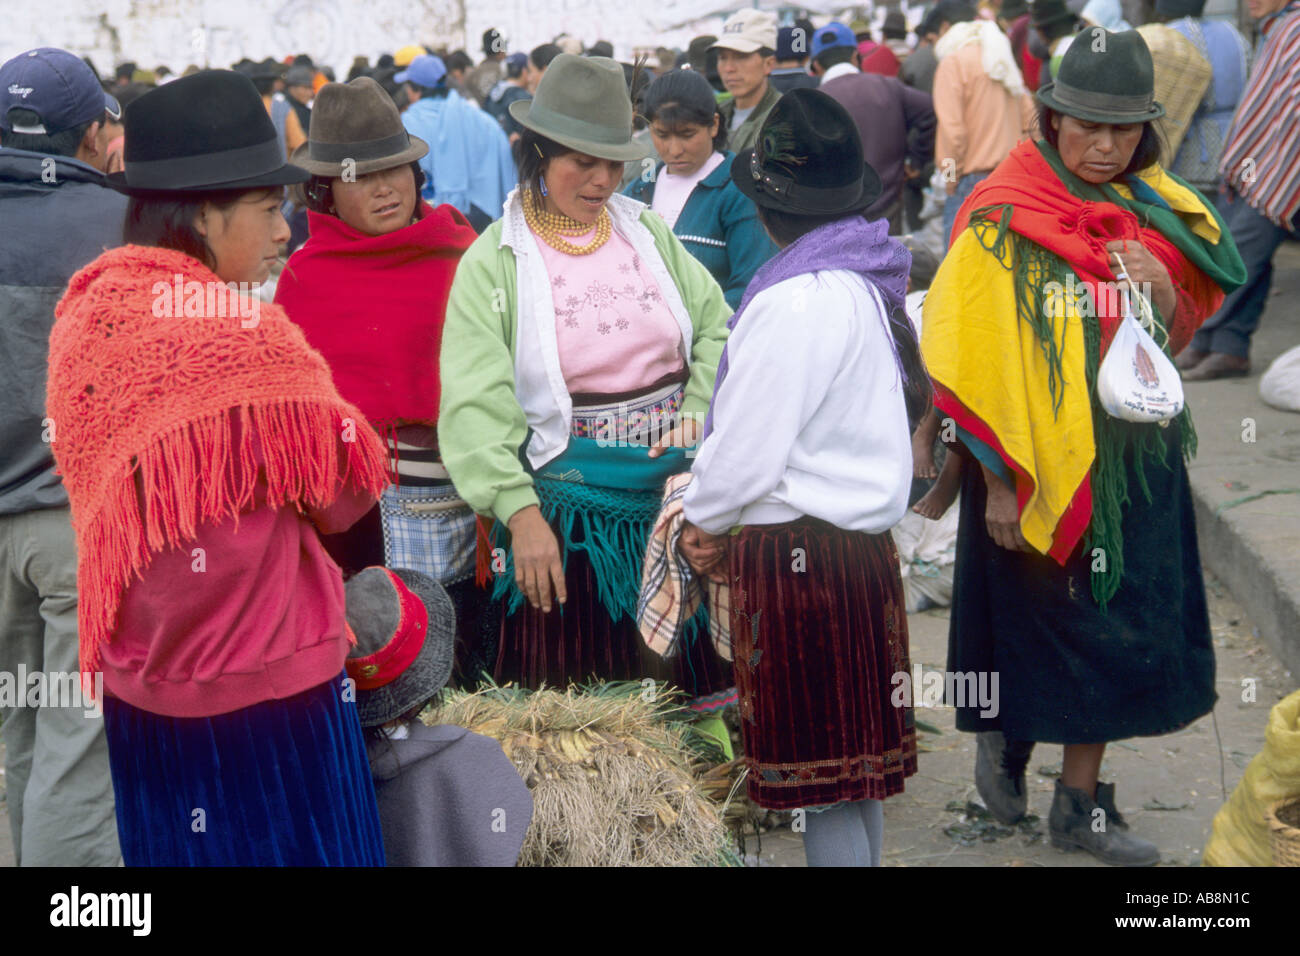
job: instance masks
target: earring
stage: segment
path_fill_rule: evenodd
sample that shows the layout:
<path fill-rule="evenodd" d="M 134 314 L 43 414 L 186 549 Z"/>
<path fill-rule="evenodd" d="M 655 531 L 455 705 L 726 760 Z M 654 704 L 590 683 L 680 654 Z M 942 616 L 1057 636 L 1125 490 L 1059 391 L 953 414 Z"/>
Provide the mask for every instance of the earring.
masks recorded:
<path fill-rule="evenodd" d="M 540 188 L 541 195 L 544 197 L 548 195 L 548 192 L 544 178 L 544 176 L 539 176 Z"/>

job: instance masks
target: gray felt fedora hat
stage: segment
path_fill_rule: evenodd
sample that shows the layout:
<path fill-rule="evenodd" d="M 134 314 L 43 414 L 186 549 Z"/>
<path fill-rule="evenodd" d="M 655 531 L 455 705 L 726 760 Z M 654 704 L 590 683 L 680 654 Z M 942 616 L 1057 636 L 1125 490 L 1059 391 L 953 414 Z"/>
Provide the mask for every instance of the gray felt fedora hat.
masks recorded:
<path fill-rule="evenodd" d="M 1115 125 L 1144 123 L 1162 117 L 1165 109 L 1154 100 L 1154 69 L 1152 57 L 1144 39 L 1136 30 L 1111 33 L 1098 27 L 1085 30 L 1076 36 L 1064 54 L 1055 82 L 1046 84 L 1037 91 L 1037 99 L 1052 110 L 1090 122 Z"/>
<path fill-rule="evenodd" d="M 512 117 L 522 125 L 560 144 L 588 155 L 615 161 L 639 160 L 649 155 L 649 147 L 633 140 L 633 110 L 621 64 L 610 58 L 561 54 L 554 58 L 543 75 L 533 100 L 516 100 L 508 106 Z"/>
<path fill-rule="evenodd" d="M 369 77 L 358 77 L 347 83 L 325 83 L 316 95 L 312 111 L 308 141 L 294 151 L 290 162 L 311 174 L 326 177 L 342 177 L 346 160 L 352 161 L 352 172 L 358 176 L 406 164 L 424 157 L 429 148 L 422 139 L 408 134 L 393 100 L 376 81 Z"/>
<path fill-rule="evenodd" d="M 358 642 L 350 649 L 346 664 L 347 675 L 356 682 L 358 714 L 364 728 L 384 724 L 434 696 L 446 683 L 452 671 L 455 639 L 455 613 L 450 597 L 439 583 L 426 575 L 406 569 L 389 569 L 375 566 L 360 571 L 345 583 L 345 616 Z"/>

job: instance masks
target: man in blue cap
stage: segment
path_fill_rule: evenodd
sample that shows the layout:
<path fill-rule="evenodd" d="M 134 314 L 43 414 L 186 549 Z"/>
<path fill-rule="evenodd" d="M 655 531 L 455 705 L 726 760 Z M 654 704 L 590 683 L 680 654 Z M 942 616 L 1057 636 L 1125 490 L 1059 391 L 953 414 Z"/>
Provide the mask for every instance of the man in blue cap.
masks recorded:
<path fill-rule="evenodd" d="M 76 553 L 67 497 L 50 451 L 62 424 L 45 417 L 47 345 L 55 308 L 72 275 L 108 247 L 122 245 L 126 197 L 106 187 L 107 121 L 120 119 L 120 108 L 82 59 L 64 50 L 41 48 L 23 53 L 0 66 L 0 219 L 10 240 L 0 246 L 0 380 L 5 383 L 6 399 L 0 406 L 0 600 L 0 673 L 11 682 L 10 693 L 0 693 L 6 751 L 7 808 L 18 865 L 73 866 L 121 864 L 103 720 L 79 692 Z"/>
<path fill-rule="evenodd" d="M 429 152 L 419 161 L 425 176 L 422 197 L 433 204 L 450 203 L 466 216 L 479 234 L 500 215 L 505 197 L 515 184 L 516 175 L 508 141 L 500 125 L 474 103 L 465 99 L 448 85 L 447 70 L 442 59 L 432 54 L 415 57 L 406 69 L 393 78 L 404 87 L 410 104 L 401 116 L 407 132 L 428 142 Z"/>
<path fill-rule="evenodd" d="M 793 26 L 779 28 L 777 37 L 776 64 L 768 78 L 769 84 L 782 94 L 799 87 L 815 88 L 819 82 L 808 73 L 809 48 L 815 29 L 809 20 L 799 19 Z"/>
<path fill-rule="evenodd" d="M 903 232 L 903 190 L 905 182 L 918 177 L 933 153 L 937 122 L 930 96 L 905 84 L 895 77 L 859 71 L 858 41 L 850 28 L 838 22 L 833 22 L 814 32 L 811 46 L 813 74 L 820 78 L 820 90 L 838 101 L 853 118 L 858 129 L 867 161 L 878 172 L 882 185 L 881 193 L 865 212 L 868 219 L 888 219 L 891 235 Z"/>

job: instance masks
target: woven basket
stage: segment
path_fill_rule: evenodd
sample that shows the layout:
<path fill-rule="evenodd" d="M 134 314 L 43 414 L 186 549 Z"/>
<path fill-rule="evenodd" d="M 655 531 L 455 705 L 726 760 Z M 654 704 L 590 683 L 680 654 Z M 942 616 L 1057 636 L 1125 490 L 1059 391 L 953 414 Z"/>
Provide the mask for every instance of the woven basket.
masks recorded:
<path fill-rule="evenodd" d="M 1271 845 L 1275 866 L 1286 867 L 1300 867 L 1300 797 L 1293 796 L 1275 803 L 1269 807 L 1266 816 L 1271 838 Z"/>
<path fill-rule="evenodd" d="M 1212 80 L 1212 68 L 1193 43 L 1175 29 L 1159 24 L 1147 24 L 1137 29 L 1149 47 L 1154 63 L 1154 98 L 1165 108 L 1165 116 L 1156 122 L 1165 140 L 1159 161 L 1167 168 L 1171 163 Z"/>

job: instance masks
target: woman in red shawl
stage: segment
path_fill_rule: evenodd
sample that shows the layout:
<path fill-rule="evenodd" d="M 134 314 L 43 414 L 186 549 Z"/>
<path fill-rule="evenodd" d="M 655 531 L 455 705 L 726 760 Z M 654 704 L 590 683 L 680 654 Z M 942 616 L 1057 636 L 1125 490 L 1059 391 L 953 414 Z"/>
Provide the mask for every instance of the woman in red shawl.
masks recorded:
<path fill-rule="evenodd" d="M 290 259 L 279 280 L 276 298 L 328 362 L 341 394 L 356 405 L 389 444 L 391 481 L 378 506 L 348 533 L 326 543 L 348 575 L 370 565 L 408 568 L 431 576 L 447 588 L 458 608 L 461 675 L 473 677 L 483 660 L 467 660 L 465 652 L 477 650 L 474 638 L 486 595 L 474 585 L 476 524 L 473 512 L 457 495 L 437 454 L 436 429 L 440 392 L 438 360 L 449 288 L 460 257 L 477 236 L 466 220 L 452 205 L 431 206 L 419 198 L 423 175 L 417 162 L 429 149 L 421 139 L 407 134 L 392 100 L 368 77 L 323 86 L 316 99 L 309 141 L 294 154 L 293 162 L 313 175 L 306 187 L 310 238 Z"/>
<path fill-rule="evenodd" d="M 1215 702 L 1213 653 L 1184 454 L 1194 450 L 1195 436 L 1187 411 L 1162 422 L 1131 422 L 1108 415 L 1097 398 L 1097 374 L 1121 320 L 1115 280 L 1122 270 L 1149 295 L 1155 343 L 1175 353 L 1245 275 L 1241 260 L 1213 205 L 1156 163 L 1159 146 L 1151 123 L 1164 112 L 1153 100 L 1152 57 L 1138 33 L 1099 33 L 1089 41 L 1070 45 L 1056 81 L 1039 90 L 1041 142 L 1021 143 L 966 202 L 957 218 L 954 242 L 926 298 L 922 348 L 935 385 L 938 413 L 952 419 L 965 450 L 948 668 L 999 690 L 994 706 L 957 699 L 959 729 L 977 732 L 976 784 L 994 816 L 1012 823 L 1027 811 L 1024 771 L 1034 741 L 1064 744 L 1064 761 L 1049 819 L 1052 844 L 1065 849 L 1083 848 L 1110 864 L 1149 865 L 1160 859 L 1156 846 L 1131 834 L 1116 807 L 1114 785 L 1097 780 L 1107 741 L 1173 732 L 1209 712 Z"/>

